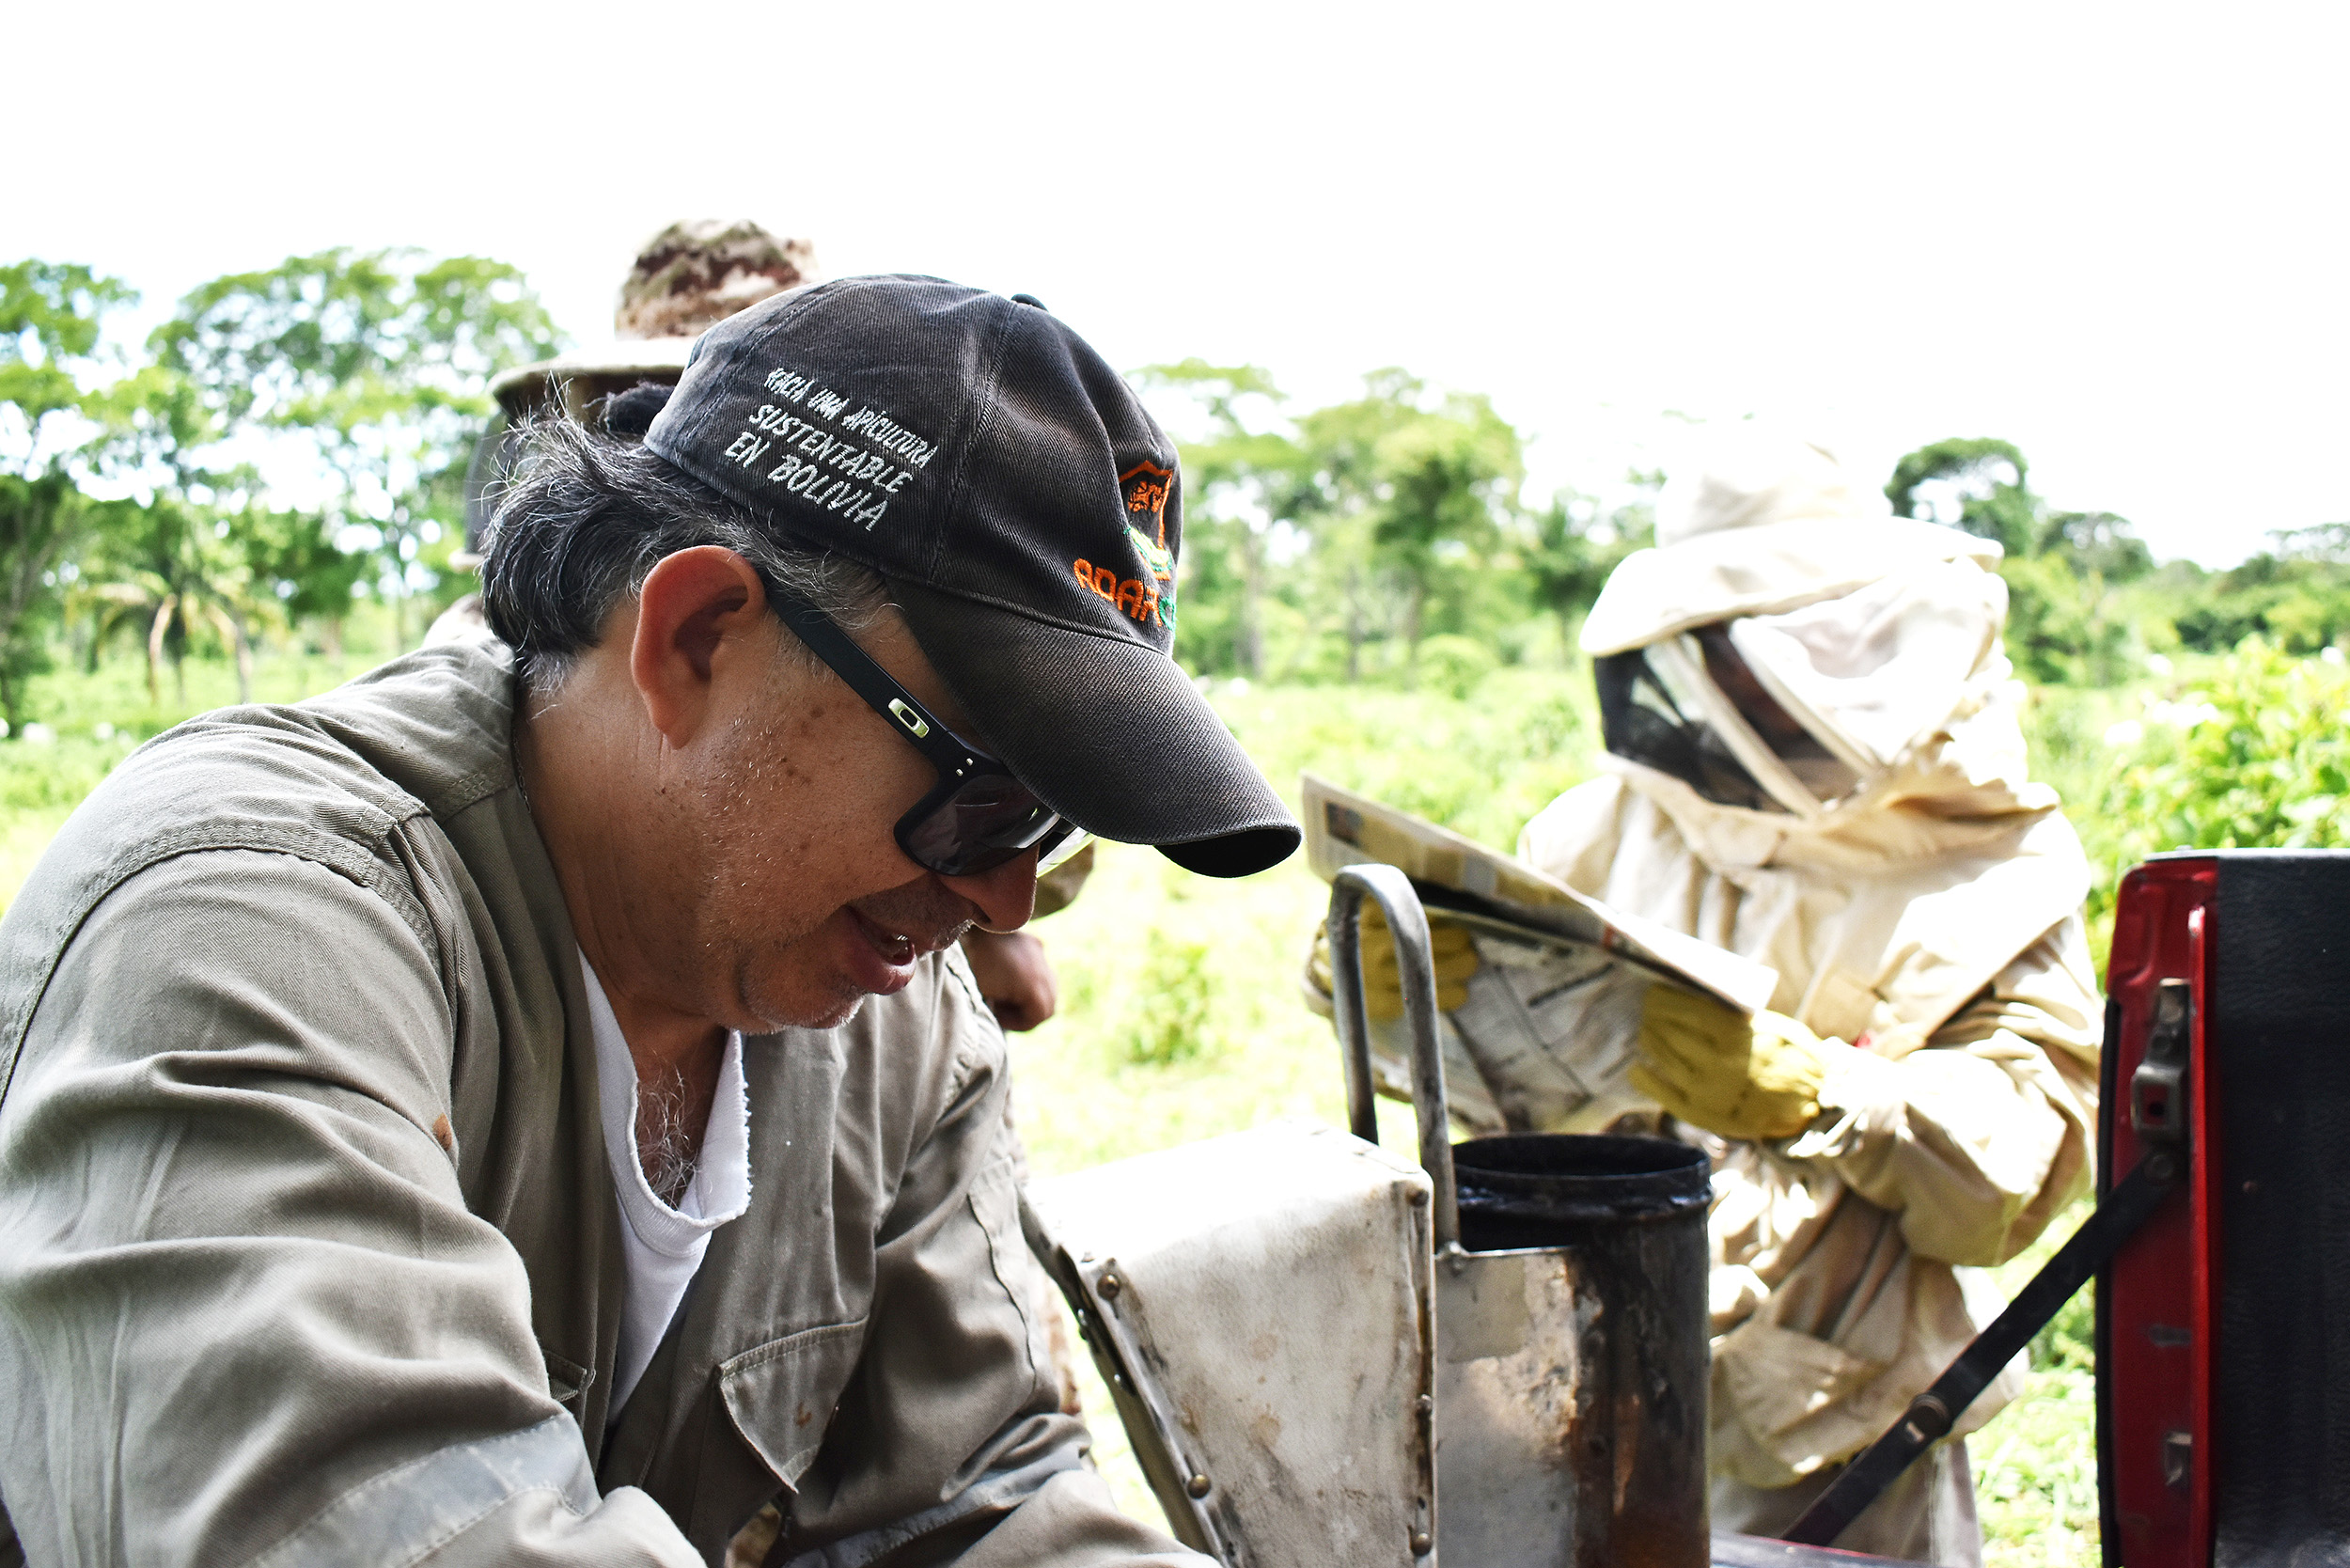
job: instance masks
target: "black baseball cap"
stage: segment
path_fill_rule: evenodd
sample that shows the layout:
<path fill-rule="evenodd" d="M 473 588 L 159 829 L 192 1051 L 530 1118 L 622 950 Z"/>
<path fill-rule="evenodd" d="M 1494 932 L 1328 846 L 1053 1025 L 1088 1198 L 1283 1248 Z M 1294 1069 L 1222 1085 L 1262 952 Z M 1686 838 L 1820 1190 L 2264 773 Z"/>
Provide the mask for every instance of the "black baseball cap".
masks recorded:
<path fill-rule="evenodd" d="M 977 736 L 1049 808 L 1098 837 L 1154 845 L 1181 866 L 1214 876 L 1243 876 L 1279 863 L 1298 846 L 1301 831 L 1262 776 L 1170 655 L 1179 611 L 1180 479 L 1174 446 L 1121 379 L 1089 346 L 1038 303 L 916 275 L 848 277 L 775 297 L 713 326 L 697 339 L 677 389 L 644 438 L 657 455 L 771 520 L 792 542 L 855 559 L 884 576 L 922 650 L 982 731 Z"/>

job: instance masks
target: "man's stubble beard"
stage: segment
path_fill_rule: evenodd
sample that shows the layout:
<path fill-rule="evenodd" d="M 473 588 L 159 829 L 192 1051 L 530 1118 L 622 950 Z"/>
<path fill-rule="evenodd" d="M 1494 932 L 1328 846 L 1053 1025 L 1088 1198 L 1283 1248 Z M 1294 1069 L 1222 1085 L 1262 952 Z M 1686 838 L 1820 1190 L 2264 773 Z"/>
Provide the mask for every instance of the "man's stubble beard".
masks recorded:
<path fill-rule="evenodd" d="M 800 912 L 795 925 L 780 919 L 760 894 L 802 886 L 811 838 L 804 837 L 791 849 L 773 824 L 774 798 L 757 789 L 778 772 L 805 778 L 792 756 L 797 728 L 779 696 L 771 718 L 739 721 L 725 739 L 713 774 L 699 792 L 700 828 L 710 869 L 698 888 L 696 945 L 704 976 L 724 977 L 729 1007 L 745 1011 L 768 1027 L 834 1028 L 852 1021 L 870 995 L 831 971 L 821 957 L 805 960 L 796 978 L 817 995 L 792 996 L 793 948 L 824 938 L 828 924 L 849 905 Z M 908 883 L 852 901 L 870 919 L 945 950 L 973 923 L 969 902 L 919 872 Z M 737 930 L 747 910 L 752 930 Z"/>
<path fill-rule="evenodd" d="M 790 768 L 788 721 L 739 722 L 726 739 L 714 774 L 698 791 L 697 845 L 706 869 L 694 890 L 690 950 L 701 986 L 723 993 L 708 999 L 729 1015 L 746 1014 L 770 1031 L 786 1027 L 828 1027 L 853 1016 L 864 994 L 838 988 L 835 997 L 791 998 L 791 949 L 821 933 L 832 911 L 807 912 L 793 906 L 785 895 L 805 883 L 807 838 L 791 853 L 774 825 L 775 802 L 754 788 L 778 768 Z"/>

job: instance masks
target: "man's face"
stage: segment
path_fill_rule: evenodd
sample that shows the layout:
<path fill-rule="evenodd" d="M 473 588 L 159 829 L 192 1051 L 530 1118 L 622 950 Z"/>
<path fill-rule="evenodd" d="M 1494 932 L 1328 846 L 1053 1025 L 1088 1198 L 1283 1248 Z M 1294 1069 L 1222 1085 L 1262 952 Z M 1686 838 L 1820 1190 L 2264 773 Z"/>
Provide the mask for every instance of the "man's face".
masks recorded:
<path fill-rule="evenodd" d="M 638 890 L 626 938 L 670 1006 L 713 1023 L 758 1033 L 783 1025 L 827 1027 L 848 1021 L 867 995 L 889 995 L 910 982 L 917 959 L 947 948 L 974 921 L 1007 930 L 1027 918 L 1035 891 L 1033 853 L 980 875 L 949 879 L 915 865 L 892 836 L 898 819 L 938 782 L 934 767 L 838 679 L 785 642 L 782 628 L 769 616 L 748 637 L 753 654 L 713 661 L 707 716 L 684 745 L 659 745 L 642 834 L 619 850 Z M 964 734 L 967 723 L 894 612 L 858 640 L 927 706 Z"/>

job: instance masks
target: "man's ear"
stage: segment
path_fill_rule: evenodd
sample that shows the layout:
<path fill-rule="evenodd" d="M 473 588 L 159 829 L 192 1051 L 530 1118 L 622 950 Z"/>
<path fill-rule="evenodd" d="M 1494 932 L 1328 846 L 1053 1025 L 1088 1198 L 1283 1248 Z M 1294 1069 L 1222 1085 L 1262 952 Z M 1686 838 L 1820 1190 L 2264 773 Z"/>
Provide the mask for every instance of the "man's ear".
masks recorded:
<path fill-rule="evenodd" d="M 673 746 L 683 747 L 700 728 L 710 704 L 714 671 L 751 651 L 768 627 L 764 590 L 758 574 L 742 556 L 720 545 L 687 548 L 662 558 L 646 577 L 639 597 L 631 651 L 631 672 L 652 724 Z"/>

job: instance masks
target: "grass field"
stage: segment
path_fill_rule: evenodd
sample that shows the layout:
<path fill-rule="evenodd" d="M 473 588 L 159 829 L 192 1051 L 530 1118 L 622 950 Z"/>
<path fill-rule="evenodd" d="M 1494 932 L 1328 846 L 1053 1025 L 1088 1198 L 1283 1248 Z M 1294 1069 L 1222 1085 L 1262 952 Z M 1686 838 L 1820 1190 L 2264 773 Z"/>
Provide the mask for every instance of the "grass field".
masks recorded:
<path fill-rule="evenodd" d="M 1045 1175 L 1278 1120 L 1343 1121 L 1337 1055 L 1326 1025 L 1300 1003 L 1297 971 L 1325 889 L 1296 862 L 1237 884 L 1190 877 L 1150 852 L 1104 844 L 1091 886 L 1073 908 L 1041 926 L 1062 980 L 1062 1014 L 1013 1043 L 1018 1112 L 1036 1171 Z M 1305 767 L 1505 847 L 1529 814 L 1588 772 L 1598 742 L 1587 681 L 1554 670 L 1503 669 L 1468 699 L 1367 689 L 1216 687 L 1218 711 L 1273 779 L 1289 788 Z M 2085 1300 L 2036 1345 L 2031 1391 L 1971 1440 L 1992 1563 L 2086 1565 L 2098 1556 Z M 138 663 L 42 676 L 34 694 L 48 733 L 0 744 L 0 906 L 6 903 L 70 808 L 136 743 L 191 713 L 236 698 L 233 677 L 224 665 L 190 662 L 183 695 L 168 677 L 152 703 Z M 2086 788 L 2097 763 L 2093 742 L 2114 696 L 2065 693 L 2034 716 L 2048 776 L 2070 792 Z M 345 666 L 306 654 L 263 657 L 254 675 L 257 698 L 282 701 L 322 689 L 366 666 L 358 651 Z M 1105 1469 L 1131 1508 L 1156 1516 L 1097 1383 L 1089 1391 Z M 2040 1247 L 2001 1272 L 2019 1281 L 2077 1220 L 2069 1215 Z M 1402 1145 L 1409 1112 L 1383 1106 L 1386 1142 Z"/>

